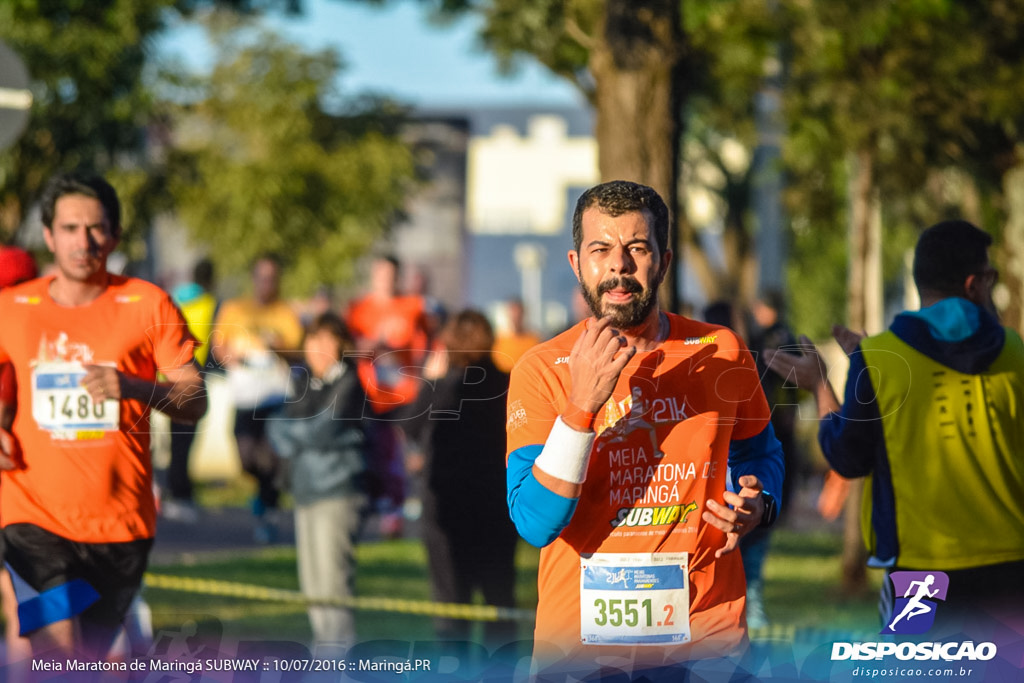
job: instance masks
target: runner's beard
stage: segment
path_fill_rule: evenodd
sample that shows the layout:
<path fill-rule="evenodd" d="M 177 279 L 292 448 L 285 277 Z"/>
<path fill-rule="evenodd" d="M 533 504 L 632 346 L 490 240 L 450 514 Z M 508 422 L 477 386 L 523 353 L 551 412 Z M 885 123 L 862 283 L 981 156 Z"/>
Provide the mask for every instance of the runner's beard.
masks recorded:
<path fill-rule="evenodd" d="M 612 325 L 620 329 L 631 329 L 639 327 L 645 321 L 657 302 L 657 291 L 661 278 L 657 278 L 646 290 L 636 279 L 629 277 L 614 277 L 601 283 L 593 290 L 585 284 L 580 277 L 581 294 L 596 318 L 606 317 L 610 318 Z M 602 304 L 601 296 L 604 292 L 621 287 L 634 294 L 633 300 L 625 304 Z"/>

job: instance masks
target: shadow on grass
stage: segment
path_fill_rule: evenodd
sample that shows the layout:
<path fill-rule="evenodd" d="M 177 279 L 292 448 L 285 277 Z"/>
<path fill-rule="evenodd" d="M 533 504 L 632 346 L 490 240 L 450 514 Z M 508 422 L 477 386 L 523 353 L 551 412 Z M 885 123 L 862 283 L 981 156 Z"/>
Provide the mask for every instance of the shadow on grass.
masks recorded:
<path fill-rule="evenodd" d="M 799 532 L 782 528 L 774 534 L 765 566 L 764 594 L 768 618 L 773 625 L 812 629 L 877 630 L 878 619 L 874 594 L 846 600 L 838 594 L 841 539 L 837 534 L 822 532 Z M 262 638 L 308 642 L 310 631 L 304 607 L 298 605 L 147 588 L 144 594 L 152 609 L 155 629 L 172 628 L 189 620 L 218 621 L 225 633 L 237 638 Z M 430 600 L 430 587 L 425 551 L 419 539 L 366 542 L 357 547 L 356 596 Z M 192 564 L 154 565 L 151 572 L 176 576 L 216 579 L 290 590 L 298 590 L 294 548 L 271 548 Z M 362 640 L 382 639 L 429 640 L 434 635 L 432 618 L 413 614 L 361 610 L 356 613 L 358 637 Z M 517 553 L 517 606 L 533 610 L 536 606 L 536 581 L 539 551 L 522 542 Z M 533 623 L 520 622 L 516 627 L 521 639 L 528 640 L 532 634 Z M 874 572 L 868 576 L 875 591 L 882 577 Z"/>

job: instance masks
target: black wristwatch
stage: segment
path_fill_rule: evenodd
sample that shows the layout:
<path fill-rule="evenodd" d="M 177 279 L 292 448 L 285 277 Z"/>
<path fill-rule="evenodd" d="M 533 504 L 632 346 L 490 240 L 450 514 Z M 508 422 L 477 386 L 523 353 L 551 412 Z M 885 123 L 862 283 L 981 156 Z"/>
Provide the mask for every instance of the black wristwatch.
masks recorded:
<path fill-rule="evenodd" d="M 762 491 L 761 495 L 764 506 L 761 520 L 759 526 L 762 527 L 770 527 L 776 520 L 778 516 L 778 506 L 775 497 L 767 491 Z"/>

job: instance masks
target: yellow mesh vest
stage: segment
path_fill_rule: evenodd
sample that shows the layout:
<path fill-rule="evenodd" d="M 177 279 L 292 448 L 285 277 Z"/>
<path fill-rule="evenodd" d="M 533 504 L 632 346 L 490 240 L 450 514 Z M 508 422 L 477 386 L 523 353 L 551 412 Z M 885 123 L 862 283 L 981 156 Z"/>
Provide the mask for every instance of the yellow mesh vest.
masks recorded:
<path fill-rule="evenodd" d="M 937 363 L 888 332 L 862 341 L 866 362 L 877 397 L 893 484 L 899 566 L 923 569 L 958 569 L 1024 559 L 1024 345 L 1017 334 L 1007 329 L 1005 347 L 989 369 L 978 375 L 963 374 Z M 874 534 L 871 528 L 871 479 L 866 484 L 862 526 L 869 549 L 873 549 Z"/>

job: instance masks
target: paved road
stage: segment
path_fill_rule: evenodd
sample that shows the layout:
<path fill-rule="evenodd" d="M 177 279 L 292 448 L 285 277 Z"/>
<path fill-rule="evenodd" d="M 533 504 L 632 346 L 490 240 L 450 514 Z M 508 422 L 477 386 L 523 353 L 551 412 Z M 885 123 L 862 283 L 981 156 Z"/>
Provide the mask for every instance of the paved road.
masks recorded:
<path fill-rule="evenodd" d="M 162 564 L 183 562 L 198 556 L 235 551 L 253 551 L 263 547 L 253 541 L 254 518 L 248 509 L 239 507 L 199 508 L 199 520 L 193 524 L 160 517 L 158 524 L 157 536 L 150 564 Z M 823 522 L 814 507 L 817 494 L 820 489 L 820 481 L 814 480 L 797 493 L 797 500 L 790 502 L 795 508 L 786 518 L 784 526 L 803 531 L 823 529 L 840 530 L 842 521 Z M 279 510 L 277 524 L 278 536 L 273 546 L 294 546 L 294 514 L 289 510 Z M 377 518 L 371 516 L 363 532 L 363 540 L 378 540 L 380 536 Z M 403 537 L 408 538 L 419 538 L 419 522 L 406 520 Z"/>
<path fill-rule="evenodd" d="M 183 522 L 163 517 L 159 518 L 155 544 L 150 559 L 150 565 L 170 564 L 186 562 L 199 557 L 224 553 L 255 551 L 265 547 L 295 546 L 294 517 L 291 510 L 280 510 L 276 512 L 277 539 L 270 546 L 257 544 L 252 537 L 256 522 L 248 509 L 237 507 L 216 508 L 198 508 L 199 518 L 197 522 Z M 380 540 L 379 518 L 372 514 L 364 527 L 362 541 Z M 405 520 L 403 538 L 419 538 L 419 525 L 417 521 Z"/>
<path fill-rule="evenodd" d="M 223 508 L 198 508 L 199 520 L 191 523 L 161 517 L 158 521 L 157 535 L 151 558 L 151 564 L 162 564 L 182 561 L 188 555 L 244 550 L 253 550 L 261 547 L 252 540 L 255 524 L 253 515 L 246 509 L 227 507 Z M 294 525 L 291 511 L 278 511 L 277 529 L 278 535 L 274 545 L 294 545 Z"/>

